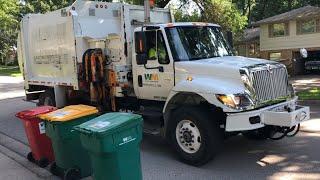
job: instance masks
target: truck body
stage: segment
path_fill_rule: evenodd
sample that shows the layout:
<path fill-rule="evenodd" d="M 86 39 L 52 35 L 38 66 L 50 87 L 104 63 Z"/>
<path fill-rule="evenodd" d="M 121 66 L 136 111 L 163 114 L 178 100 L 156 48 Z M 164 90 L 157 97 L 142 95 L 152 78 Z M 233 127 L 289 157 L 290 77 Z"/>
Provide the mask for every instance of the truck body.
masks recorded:
<path fill-rule="evenodd" d="M 144 7 L 118 3 L 79 0 L 69 7 L 45 14 L 28 14 L 21 20 L 21 30 L 18 41 L 18 49 L 19 63 L 24 76 L 26 93 L 29 100 L 39 99 L 39 105 L 54 105 L 62 107 L 68 104 L 81 103 L 94 105 L 105 111 L 123 111 L 143 114 L 145 132 L 160 135 L 167 138 L 183 161 L 193 165 L 200 165 L 209 161 L 218 150 L 225 135 L 242 133 L 244 136 L 276 139 L 275 134 L 280 133 L 279 139 L 298 131 L 300 122 L 310 119 L 309 107 L 296 105 L 297 99 L 289 82 L 286 67 L 279 63 L 267 60 L 234 56 L 232 49 L 224 38 L 220 25 L 208 23 L 175 23 L 169 9 L 152 8 L 150 12 L 150 22 L 144 23 Z"/>

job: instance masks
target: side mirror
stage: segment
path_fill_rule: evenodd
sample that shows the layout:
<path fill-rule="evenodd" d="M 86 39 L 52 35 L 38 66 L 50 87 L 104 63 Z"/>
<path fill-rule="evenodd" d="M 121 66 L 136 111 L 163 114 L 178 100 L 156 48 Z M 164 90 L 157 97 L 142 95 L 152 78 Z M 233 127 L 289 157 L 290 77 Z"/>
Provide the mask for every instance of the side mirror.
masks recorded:
<path fill-rule="evenodd" d="M 303 58 L 307 58 L 308 56 L 308 52 L 305 48 L 301 48 L 303 49 L 300 49 L 300 54 L 302 57 Z"/>
<path fill-rule="evenodd" d="M 143 65 L 147 64 L 147 57 L 146 53 L 141 53 L 143 54 L 138 54 L 136 55 L 136 59 L 137 65 Z"/>
<path fill-rule="evenodd" d="M 146 53 L 146 37 L 145 32 L 141 31 L 137 32 L 135 32 L 135 50 L 137 54 L 141 54 Z"/>
<path fill-rule="evenodd" d="M 233 47 L 233 33 L 231 31 L 227 31 L 226 33 L 227 39 L 228 42 L 232 49 Z"/>

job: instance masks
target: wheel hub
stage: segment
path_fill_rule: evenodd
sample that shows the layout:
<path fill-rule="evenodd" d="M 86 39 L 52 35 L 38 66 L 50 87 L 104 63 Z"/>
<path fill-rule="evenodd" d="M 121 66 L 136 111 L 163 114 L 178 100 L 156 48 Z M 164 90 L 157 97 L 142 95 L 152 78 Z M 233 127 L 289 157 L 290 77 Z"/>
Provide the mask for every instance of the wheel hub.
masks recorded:
<path fill-rule="evenodd" d="M 176 131 L 176 138 L 179 145 L 182 150 L 188 153 L 195 153 L 200 149 L 201 143 L 201 138 L 199 129 L 197 127 L 192 121 L 188 120 L 182 120 L 177 124 Z"/>
<path fill-rule="evenodd" d="M 187 143 L 188 141 L 188 143 L 192 141 L 192 134 L 191 133 L 193 132 L 189 131 L 184 131 L 183 134 L 183 138 Z"/>

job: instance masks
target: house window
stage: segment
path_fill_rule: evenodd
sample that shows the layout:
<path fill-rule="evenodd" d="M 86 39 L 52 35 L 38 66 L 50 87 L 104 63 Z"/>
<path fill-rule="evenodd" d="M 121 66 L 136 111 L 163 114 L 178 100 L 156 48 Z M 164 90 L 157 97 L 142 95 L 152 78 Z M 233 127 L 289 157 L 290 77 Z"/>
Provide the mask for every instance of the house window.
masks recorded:
<path fill-rule="evenodd" d="M 281 52 L 274 52 L 269 54 L 269 58 L 270 60 L 279 61 L 281 58 Z"/>
<path fill-rule="evenodd" d="M 279 37 L 288 36 L 289 34 L 289 24 L 287 23 L 278 23 L 276 24 L 270 24 L 269 27 L 269 37 Z"/>
<path fill-rule="evenodd" d="M 297 34 L 307 34 L 319 32 L 320 28 L 319 30 L 319 20 L 317 19 L 313 19 L 309 20 L 303 20 L 297 21 Z"/>

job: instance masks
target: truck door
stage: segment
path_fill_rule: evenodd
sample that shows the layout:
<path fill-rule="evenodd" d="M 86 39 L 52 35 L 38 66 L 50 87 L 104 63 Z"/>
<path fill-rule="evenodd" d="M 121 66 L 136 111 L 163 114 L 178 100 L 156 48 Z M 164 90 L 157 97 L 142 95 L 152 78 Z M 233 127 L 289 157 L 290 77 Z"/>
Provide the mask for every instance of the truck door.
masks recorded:
<path fill-rule="evenodd" d="M 171 90 L 174 85 L 174 77 L 173 62 L 169 58 L 168 51 L 167 47 L 168 47 L 167 43 L 165 40 L 163 33 L 160 29 L 154 29 L 145 31 L 146 43 L 145 43 L 147 63 L 143 65 L 134 64 L 134 86 L 136 95 L 141 99 L 156 100 L 161 101 L 165 101 Z M 132 62 L 136 64 L 136 61 Z"/>

